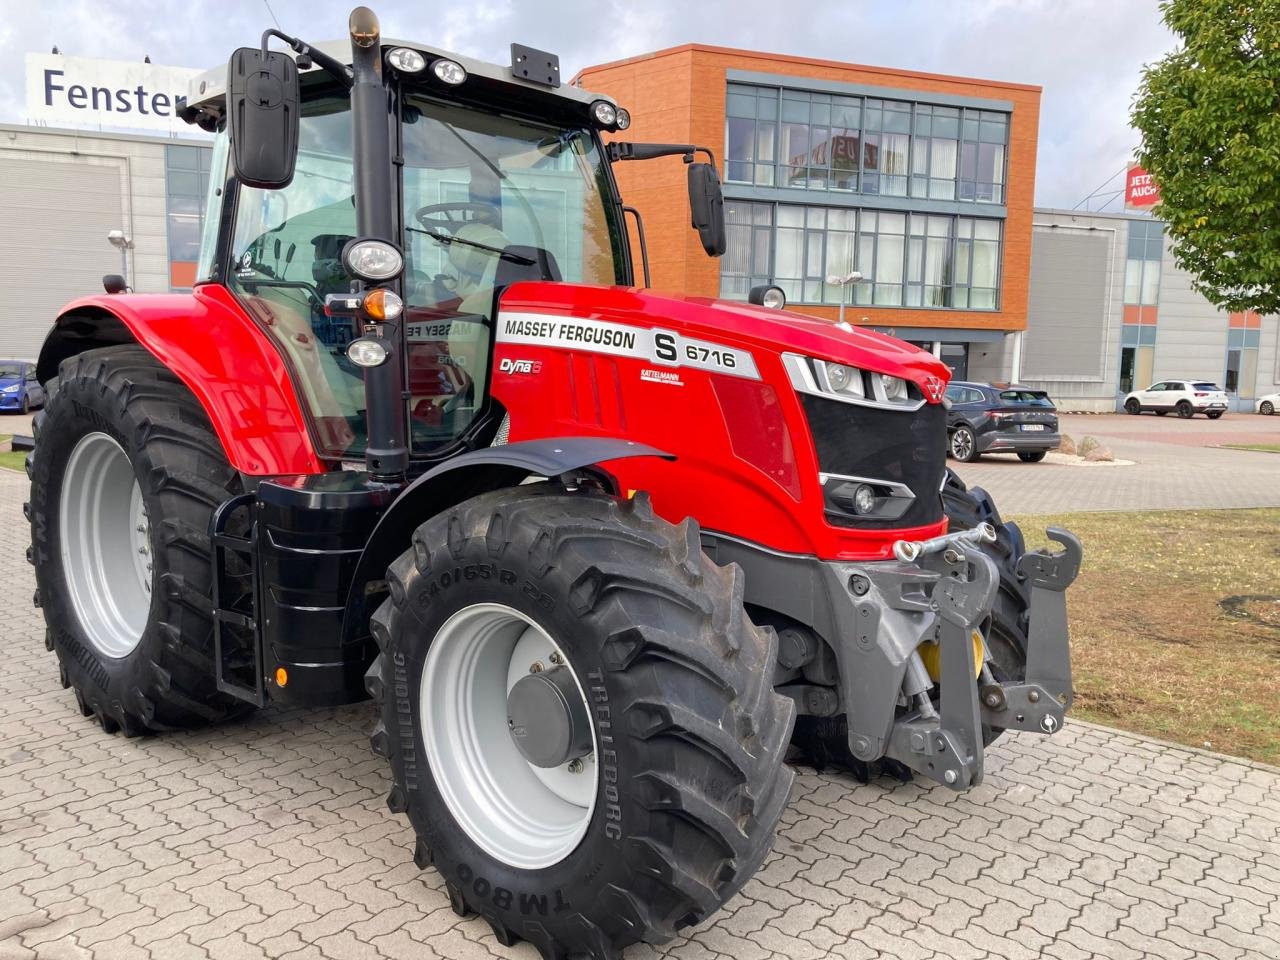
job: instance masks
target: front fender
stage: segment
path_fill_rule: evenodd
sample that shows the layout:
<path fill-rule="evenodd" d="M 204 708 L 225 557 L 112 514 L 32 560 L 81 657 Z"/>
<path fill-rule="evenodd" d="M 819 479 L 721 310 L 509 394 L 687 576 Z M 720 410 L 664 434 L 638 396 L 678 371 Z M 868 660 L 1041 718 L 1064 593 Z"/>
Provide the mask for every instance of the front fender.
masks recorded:
<path fill-rule="evenodd" d="M 430 517 L 478 494 L 518 485 L 530 477 L 553 477 L 585 469 L 602 479 L 613 494 L 620 492 L 612 474 L 598 466 L 604 462 L 635 457 L 656 457 L 673 461 L 675 456 L 646 445 L 610 437 L 567 437 L 531 440 L 480 449 L 457 456 L 437 466 L 406 486 L 378 521 L 358 561 L 349 592 L 344 616 L 343 642 L 350 642 L 365 634 L 370 613 L 369 604 L 371 584 L 381 584 L 391 563 L 408 547 L 413 529 Z"/>
<path fill-rule="evenodd" d="M 223 286 L 205 283 L 190 294 L 95 295 L 74 301 L 63 310 L 43 345 L 36 371 L 42 383 L 55 376 L 61 361 L 91 348 L 133 343 L 143 346 L 188 387 L 203 407 L 233 467 L 248 475 L 313 474 L 327 469 L 316 451 L 288 369 L 277 348 Z"/>

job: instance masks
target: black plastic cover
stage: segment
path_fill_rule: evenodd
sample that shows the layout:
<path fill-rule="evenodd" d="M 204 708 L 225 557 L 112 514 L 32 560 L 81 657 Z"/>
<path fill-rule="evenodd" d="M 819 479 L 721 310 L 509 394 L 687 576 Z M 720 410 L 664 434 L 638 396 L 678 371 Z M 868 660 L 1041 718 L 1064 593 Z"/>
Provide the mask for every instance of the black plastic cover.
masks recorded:
<path fill-rule="evenodd" d="M 843 526 L 874 528 L 906 528 L 935 523 L 943 518 L 940 489 L 944 474 L 947 442 L 946 412 L 941 404 L 924 404 L 913 412 L 852 404 L 802 393 L 800 397 L 817 451 L 820 472 L 904 483 L 916 496 L 902 516 L 886 521 L 862 517 L 841 520 L 829 513 L 827 517 Z"/>

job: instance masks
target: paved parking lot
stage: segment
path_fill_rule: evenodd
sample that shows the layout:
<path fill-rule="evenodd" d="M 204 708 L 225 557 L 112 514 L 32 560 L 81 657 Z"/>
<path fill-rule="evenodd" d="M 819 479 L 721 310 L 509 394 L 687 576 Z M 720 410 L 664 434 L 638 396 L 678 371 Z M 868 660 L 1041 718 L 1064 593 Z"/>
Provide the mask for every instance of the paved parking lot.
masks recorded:
<path fill-rule="evenodd" d="M 43 646 L 20 510 L 26 478 L 0 470 L 0 600 L 11 613 L 0 680 L 0 960 L 243 958 L 537 958 L 528 944 L 504 949 L 477 918 L 460 919 L 451 912 L 438 877 L 412 865 L 410 830 L 386 811 L 384 765 L 366 747 L 372 712 L 366 704 L 335 710 L 266 710 L 248 722 L 193 734 L 134 739 L 106 735 L 80 715 Z M 760 874 L 711 923 L 658 951 L 633 947 L 627 960 L 663 955 L 696 960 L 845 957 L 936 958 L 950 960 L 1262 958 L 1280 955 L 1280 771 L 1073 723 L 1054 739 L 1012 734 L 988 754 L 987 783 L 967 794 L 885 781 L 866 785 L 802 770 L 773 853 Z"/>
<path fill-rule="evenodd" d="M 1095 510 L 1200 509 L 1280 506 L 1280 454 L 1226 449 L 1221 444 L 1280 443 L 1280 418 L 1234 413 L 1216 421 L 1147 415 L 1135 417 L 1120 415 L 1063 415 L 1060 428 L 1078 441 L 1091 434 L 1109 446 L 1117 458 L 1135 461 L 1133 465 L 1105 467 L 1023 463 L 1012 455 L 985 456 L 971 465 L 949 461 L 967 483 L 981 485 L 991 492 L 1004 515 L 1045 514 Z"/>

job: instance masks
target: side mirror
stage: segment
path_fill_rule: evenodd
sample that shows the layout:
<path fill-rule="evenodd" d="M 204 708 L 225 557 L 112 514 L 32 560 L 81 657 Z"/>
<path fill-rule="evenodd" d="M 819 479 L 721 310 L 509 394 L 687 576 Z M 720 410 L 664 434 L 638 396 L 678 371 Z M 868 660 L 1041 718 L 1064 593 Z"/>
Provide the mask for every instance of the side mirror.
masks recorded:
<path fill-rule="evenodd" d="M 300 102 L 298 71 L 294 60 L 283 53 L 252 48 L 241 48 L 234 52 L 229 62 L 227 90 L 227 110 L 233 169 L 241 182 L 252 187 L 271 190 L 288 186 L 293 177 L 298 149 Z"/>
<path fill-rule="evenodd" d="M 723 208 L 723 198 L 719 179 L 714 165 L 710 163 L 690 163 L 688 169 L 689 196 L 693 227 L 698 231 L 703 248 L 709 256 L 721 257 L 728 248 Z"/>
<path fill-rule="evenodd" d="M 125 278 L 117 274 L 103 275 L 102 282 L 104 289 L 107 294 L 120 294 L 126 292 L 127 288 Z"/>

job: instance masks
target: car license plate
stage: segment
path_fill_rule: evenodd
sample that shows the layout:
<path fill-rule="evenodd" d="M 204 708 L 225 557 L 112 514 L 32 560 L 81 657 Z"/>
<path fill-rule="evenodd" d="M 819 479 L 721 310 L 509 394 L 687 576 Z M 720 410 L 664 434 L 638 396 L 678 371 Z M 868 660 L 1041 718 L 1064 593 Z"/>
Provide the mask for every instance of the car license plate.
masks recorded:
<path fill-rule="evenodd" d="M 1025 432 L 1034 431 L 1044 431 L 1047 429 L 1046 425 L 1040 424 L 1022 424 L 1019 429 Z"/>

